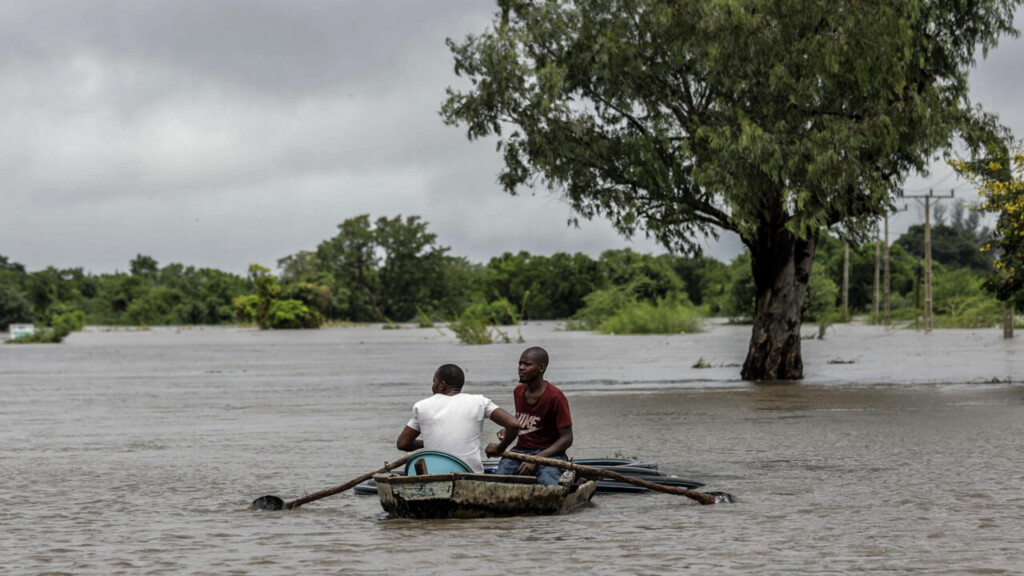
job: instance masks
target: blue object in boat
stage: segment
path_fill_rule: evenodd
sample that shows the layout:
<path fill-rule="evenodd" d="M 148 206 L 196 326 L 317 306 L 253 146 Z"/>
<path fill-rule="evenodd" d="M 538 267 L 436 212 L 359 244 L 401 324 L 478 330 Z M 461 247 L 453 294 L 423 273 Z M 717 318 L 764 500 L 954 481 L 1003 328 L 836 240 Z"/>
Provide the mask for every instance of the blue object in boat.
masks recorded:
<path fill-rule="evenodd" d="M 405 472 L 406 476 L 413 476 L 417 475 L 415 465 L 417 461 L 422 460 L 425 462 L 428 474 L 471 473 L 473 472 L 469 465 L 459 458 L 451 454 L 445 452 L 432 450 L 426 450 L 418 454 L 406 463 Z"/>

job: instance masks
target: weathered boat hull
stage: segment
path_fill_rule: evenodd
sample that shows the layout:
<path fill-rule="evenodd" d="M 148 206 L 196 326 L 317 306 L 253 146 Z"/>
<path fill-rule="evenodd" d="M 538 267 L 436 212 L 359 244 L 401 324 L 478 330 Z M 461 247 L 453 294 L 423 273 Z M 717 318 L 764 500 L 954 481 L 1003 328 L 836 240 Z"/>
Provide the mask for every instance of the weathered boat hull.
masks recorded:
<path fill-rule="evenodd" d="M 595 493 L 597 483 L 588 481 L 572 486 L 548 486 L 537 484 L 535 477 L 453 473 L 415 476 L 379 475 L 374 477 L 382 507 L 392 517 L 413 518 L 469 518 L 537 514 L 541 515 L 563 513 L 588 503 Z"/>
<path fill-rule="evenodd" d="M 615 458 L 598 458 L 596 459 L 578 459 L 573 462 L 588 466 L 602 468 L 625 475 L 639 477 L 652 483 L 683 488 L 694 489 L 704 486 L 701 482 L 659 472 L 657 463 Z M 631 493 L 645 493 L 650 491 L 646 488 L 609 479 L 597 479 L 597 485 L 596 494 Z M 353 492 L 358 495 L 378 495 L 376 484 L 372 478 L 354 487 Z M 498 466 L 498 460 L 485 460 L 483 463 L 485 470 L 491 470 Z M 403 473 L 397 469 L 396 473 Z"/>

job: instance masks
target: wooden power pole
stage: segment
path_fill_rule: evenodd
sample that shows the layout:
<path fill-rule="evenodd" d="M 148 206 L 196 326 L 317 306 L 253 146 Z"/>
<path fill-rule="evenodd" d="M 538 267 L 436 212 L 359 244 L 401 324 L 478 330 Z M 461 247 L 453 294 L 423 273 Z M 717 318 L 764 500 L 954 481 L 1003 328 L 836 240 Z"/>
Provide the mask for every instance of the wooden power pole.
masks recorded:
<path fill-rule="evenodd" d="M 891 302 L 890 279 L 890 265 L 889 242 L 889 219 L 887 213 L 884 222 L 884 251 L 883 274 L 883 295 L 884 323 L 888 326 L 891 322 Z"/>
<path fill-rule="evenodd" d="M 849 242 L 844 240 L 844 251 L 843 272 L 842 283 L 843 281 L 842 292 L 842 305 L 844 318 L 849 318 L 849 273 L 850 261 Z"/>
<path fill-rule="evenodd" d="M 873 309 L 876 322 L 879 314 L 880 297 L 880 257 L 881 243 L 878 229 L 876 227 L 875 257 L 874 276 Z"/>
<path fill-rule="evenodd" d="M 925 258 L 924 307 L 925 332 L 928 333 L 932 330 L 933 325 L 932 320 L 933 303 L 932 296 L 932 269 L 930 221 L 931 191 L 929 191 L 929 195 L 925 197 L 925 215 L 924 248 Z"/>
<path fill-rule="evenodd" d="M 924 278 L 924 315 L 925 333 L 931 332 L 933 326 L 932 272 L 931 235 L 930 215 L 931 213 L 931 200 L 940 201 L 948 197 L 935 197 L 931 189 L 927 194 L 914 196 L 913 195 L 903 196 L 906 198 L 924 199 L 925 203 L 924 257 L 925 261 Z M 954 191 L 951 190 L 948 198 L 954 198 Z"/>

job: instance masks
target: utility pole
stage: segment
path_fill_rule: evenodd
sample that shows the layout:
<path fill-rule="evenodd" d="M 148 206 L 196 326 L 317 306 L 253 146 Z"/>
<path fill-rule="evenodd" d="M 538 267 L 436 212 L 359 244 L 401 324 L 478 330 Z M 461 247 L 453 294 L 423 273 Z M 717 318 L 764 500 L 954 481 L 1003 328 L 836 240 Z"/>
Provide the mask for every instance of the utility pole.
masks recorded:
<path fill-rule="evenodd" d="M 1006 303 L 1004 307 L 1003 330 L 1003 337 L 1011 340 L 1014 336 L 1014 310 L 1012 304 Z"/>
<path fill-rule="evenodd" d="M 891 301 L 890 278 L 889 230 L 889 219 L 887 212 L 884 222 L 884 267 L 883 271 L 884 289 L 883 293 L 884 323 L 888 326 L 891 322 Z"/>
<path fill-rule="evenodd" d="M 842 305 L 844 318 L 849 318 L 849 273 L 850 261 L 849 242 L 844 240 L 844 251 L 843 274 L 842 280 L 843 284 L 842 289 Z"/>
<path fill-rule="evenodd" d="M 926 195 L 913 195 L 903 196 L 906 198 L 924 199 L 925 203 L 924 257 L 925 258 L 924 283 L 924 314 L 925 332 L 928 333 L 932 330 L 933 324 L 932 274 L 931 239 L 931 227 L 930 225 L 931 201 L 934 197 L 936 201 L 940 201 L 948 197 L 935 197 L 931 189 Z M 948 198 L 954 198 L 954 190 L 950 190 Z"/>
<path fill-rule="evenodd" d="M 879 231 L 876 227 L 875 257 L 874 278 L 873 307 L 873 311 L 877 322 L 879 312 L 880 294 L 880 249 L 881 245 Z"/>
<path fill-rule="evenodd" d="M 920 310 L 920 299 L 921 277 L 922 272 L 921 259 L 920 255 L 917 260 L 915 275 L 915 314 L 918 314 Z M 919 317 L 915 319 L 915 324 L 920 319 Z"/>
<path fill-rule="evenodd" d="M 932 330 L 932 314 L 933 310 L 932 289 L 932 269 L 931 246 L 930 214 L 931 198 L 931 189 L 929 195 L 925 197 L 925 222 L 924 241 L 925 263 L 925 279 L 924 300 L 925 332 L 928 333 Z"/>

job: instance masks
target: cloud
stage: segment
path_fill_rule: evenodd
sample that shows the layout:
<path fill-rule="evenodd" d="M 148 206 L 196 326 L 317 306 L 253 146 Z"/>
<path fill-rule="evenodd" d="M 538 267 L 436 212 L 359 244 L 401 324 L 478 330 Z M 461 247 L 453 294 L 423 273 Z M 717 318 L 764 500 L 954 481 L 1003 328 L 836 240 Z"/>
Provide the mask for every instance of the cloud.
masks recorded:
<path fill-rule="evenodd" d="M 477 0 L 303 0 L 178 0 L 174 2 L 102 0 L 9 0 L 0 4 L 0 227 L 0 253 L 34 270 L 48 266 L 79 267 L 98 273 L 124 269 L 135 254 L 150 254 L 163 264 L 177 262 L 243 273 L 250 262 L 268 264 L 333 236 L 340 221 L 359 215 L 420 215 L 452 254 L 480 262 L 506 251 L 599 253 L 626 245 L 649 253 L 661 248 L 644 238 L 625 241 L 604 221 L 582 222 L 578 230 L 565 225 L 571 215 L 567 205 L 541 189 L 512 198 L 496 182 L 501 160 L 490 141 L 468 142 L 462 129 L 445 126 L 437 115 L 447 86 L 460 83 L 444 40 L 482 31 L 493 20 L 494 4 Z M 973 77 L 974 97 L 1020 132 L 1024 127 L 1019 97 L 1024 91 L 1015 67 L 1022 49 L 1021 41 L 1005 41 Z M 737 239 L 707 244 L 709 253 L 726 260 L 740 251 Z M 923 187 L 945 174 L 940 164 L 931 176 L 907 184 Z"/>

